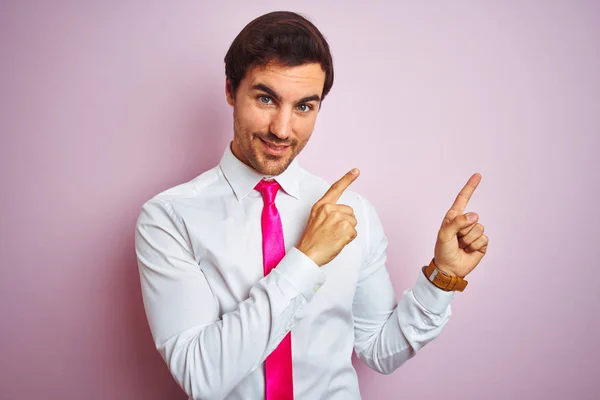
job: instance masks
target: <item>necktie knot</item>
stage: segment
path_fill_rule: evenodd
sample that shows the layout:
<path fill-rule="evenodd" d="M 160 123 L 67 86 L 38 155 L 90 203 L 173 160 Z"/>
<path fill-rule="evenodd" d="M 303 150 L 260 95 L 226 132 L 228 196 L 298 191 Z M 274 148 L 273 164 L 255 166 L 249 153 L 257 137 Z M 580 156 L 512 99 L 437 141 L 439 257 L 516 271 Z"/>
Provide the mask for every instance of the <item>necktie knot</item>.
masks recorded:
<path fill-rule="evenodd" d="M 270 181 L 262 180 L 254 187 L 257 191 L 261 192 L 265 205 L 270 205 L 274 203 L 277 193 L 280 188 L 279 182 L 274 181 Z"/>

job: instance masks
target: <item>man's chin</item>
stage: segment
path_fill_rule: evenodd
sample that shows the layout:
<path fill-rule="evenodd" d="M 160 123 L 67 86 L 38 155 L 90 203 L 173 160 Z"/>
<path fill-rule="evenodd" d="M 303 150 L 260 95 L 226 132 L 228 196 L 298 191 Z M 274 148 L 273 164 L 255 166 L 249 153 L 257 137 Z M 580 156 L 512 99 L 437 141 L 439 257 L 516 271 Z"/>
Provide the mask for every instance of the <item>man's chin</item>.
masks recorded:
<path fill-rule="evenodd" d="M 276 166 L 263 166 L 259 172 L 264 175 L 272 176 L 276 176 L 279 175 L 284 172 L 286 168 L 283 166 L 278 166 L 280 165 Z"/>
<path fill-rule="evenodd" d="M 261 174 L 273 176 L 281 174 L 288 167 L 290 163 L 288 158 L 279 157 L 275 158 L 272 156 L 268 156 L 270 157 L 265 157 L 261 160 L 259 162 L 255 169 Z"/>

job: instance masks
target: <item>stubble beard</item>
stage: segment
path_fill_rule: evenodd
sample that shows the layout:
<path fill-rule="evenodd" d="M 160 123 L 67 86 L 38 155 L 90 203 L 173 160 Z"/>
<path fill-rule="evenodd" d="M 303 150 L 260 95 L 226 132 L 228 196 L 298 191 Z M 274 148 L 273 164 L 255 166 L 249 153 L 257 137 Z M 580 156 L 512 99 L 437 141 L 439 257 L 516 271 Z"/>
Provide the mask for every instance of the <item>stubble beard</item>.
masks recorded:
<path fill-rule="evenodd" d="M 270 132 L 266 133 L 260 132 L 254 132 L 251 134 L 241 126 L 235 112 L 234 113 L 234 140 L 241 151 L 245 159 L 243 162 L 261 174 L 271 176 L 275 176 L 284 172 L 307 144 L 308 139 L 301 143 L 297 141 L 283 141 Z M 272 143 L 290 145 L 291 155 L 279 156 L 263 153 L 259 150 L 263 145 L 261 138 Z"/>

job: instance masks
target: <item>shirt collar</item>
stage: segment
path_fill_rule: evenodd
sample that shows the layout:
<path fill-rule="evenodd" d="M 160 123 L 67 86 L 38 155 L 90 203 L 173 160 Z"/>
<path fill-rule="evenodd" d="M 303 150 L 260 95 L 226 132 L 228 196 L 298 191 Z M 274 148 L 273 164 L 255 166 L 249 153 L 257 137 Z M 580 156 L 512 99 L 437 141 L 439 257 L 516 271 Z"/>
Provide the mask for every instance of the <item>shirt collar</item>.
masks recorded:
<path fill-rule="evenodd" d="M 300 167 L 296 159 L 292 162 L 286 170 L 279 175 L 275 176 L 268 176 L 261 174 L 241 161 L 231 152 L 231 143 L 227 145 L 219 165 L 226 179 L 232 188 L 239 202 L 250 194 L 258 182 L 262 179 L 273 179 L 277 181 L 285 192 L 294 198 L 299 199 L 299 183 L 301 172 Z"/>

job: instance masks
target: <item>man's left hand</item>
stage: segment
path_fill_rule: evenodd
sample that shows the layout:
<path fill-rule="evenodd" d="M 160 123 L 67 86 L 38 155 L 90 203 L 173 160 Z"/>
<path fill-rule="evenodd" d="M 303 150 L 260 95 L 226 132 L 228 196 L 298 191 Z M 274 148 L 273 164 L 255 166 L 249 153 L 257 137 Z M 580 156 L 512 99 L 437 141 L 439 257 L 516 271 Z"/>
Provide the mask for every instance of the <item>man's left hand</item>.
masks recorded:
<path fill-rule="evenodd" d="M 481 180 L 481 175 L 477 173 L 472 176 L 456 198 L 452 206 L 445 216 L 438 234 L 434 254 L 434 264 L 442 271 L 450 275 L 464 277 L 472 271 L 479 263 L 486 253 L 488 245 L 488 238 L 484 233 L 484 227 L 478 222 L 479 216 L 475 213 L 471 212 L 463 214 L 468 202 Z"/>

